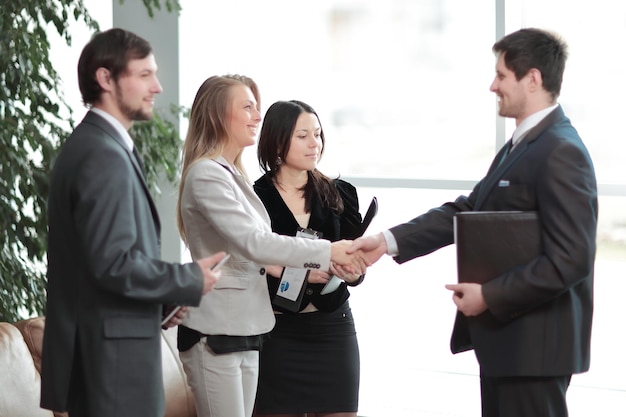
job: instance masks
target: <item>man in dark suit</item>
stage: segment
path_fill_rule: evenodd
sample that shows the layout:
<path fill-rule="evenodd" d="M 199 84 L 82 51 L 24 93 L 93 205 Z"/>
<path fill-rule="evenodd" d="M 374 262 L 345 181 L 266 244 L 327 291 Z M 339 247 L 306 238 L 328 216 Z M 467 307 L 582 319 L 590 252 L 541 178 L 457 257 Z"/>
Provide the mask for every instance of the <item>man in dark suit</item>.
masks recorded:
<path fill-rule="evenodd" d="M 516 119 L 516 129 L 511 140 L 497 154 L 486 175 L 467 196 L 463 196 L 382 233 L 357 240 L 352 247 L 368 251 L 368 262 L 374 262 L 387 252 L 400 264 L 453 243 L 453 216 L 461 211 L 537 211 L 540 218 L 543 253 L 525 265 L 503 273 L 485 284 L 465 283 L 445 286 L 454 292 L 453 299 L 458 309 L 451 345 L 453 353 L 473 348 L 480 366 L 481 376 L 482 416 L 487 417 L 526 417 L 567 416 L 566 393 L 572 374 L 588 371 L 590 361 L 590 344 L 593 302 L 593 281 L 597 219 L 597 191 L 594 169 L 587 150 L 557 101 L 560 91 L 567 53 L 566 45 L 555 35 L 536 29 L 523 29 L 506 36 L 494 44 L 493 49 L 497 56 L 496 75 L 490 89 L 499 97 L 499 115 Z"/>
<path fill-rule="evenodd" d="M 90 110 L 64 144 L 51 175 L 48 204 L 48 278 L 45 332 L 43 341 L 41 407 L 58 411 L 69 411 L 70 417 L 163 416 L 164 410 L 160 329 L 163 304 L 198 305 L 202 296 L 212 288 L 220 275 L 208 270 L 223 257 L 223 252 L 190 264 L 167 263 L 160 260 L 160 224 L 156 209 L 149 193 L 138 157 L 133 154 L 133 142 L 127 131 L 135 120 L 146 120 L 152 117 L 154 96 L 162 91 L 156 75 L 157 67 L 149 43 L 132 33 L 119 29 L 112 29 L 95 35 L 82 51 L 78 66 L 79 87 L 85 104 Z M 175 317 L 168 325 L 178 324 L 181 317 Z"/>

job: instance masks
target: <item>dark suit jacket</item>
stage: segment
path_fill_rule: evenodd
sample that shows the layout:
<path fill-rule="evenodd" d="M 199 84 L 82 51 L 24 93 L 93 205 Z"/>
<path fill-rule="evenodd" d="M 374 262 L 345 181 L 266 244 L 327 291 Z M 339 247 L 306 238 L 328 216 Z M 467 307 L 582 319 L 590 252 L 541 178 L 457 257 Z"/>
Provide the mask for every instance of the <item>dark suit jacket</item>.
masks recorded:
<path fill-rule="evenodd" d="M 201 297 L 202 287 L 201 271 L 196 264 L 170 264 L 160 260 L 159 236 L 160 226 L 157 213 L 139 166 L 134 157 L 113 126 L 95 112 L 89 112 L 64 144 L 51 175 L 48 203 L 48 221 L 49 225 L 46 322 L 43 345 L 41 407 L 60 411 L 79 408 L 90 417 L 131 416 L 161 416 L 164 412 L 164 398 L 161 367 L 160 323 L 162 304 L 198 305 Z"/>
<path fill-rule="evenodd" d="M 488 376 L 548 376 L 567 375 L 588 370 L 590 361 L 590 343 L 593 303 L 593 276 L 596 245 L 597 211 L 597 193 L 595 175 L 591 159 L 577 132 L 559 106 L 526 135 L 499 167 L 499 163 L 508 144 L 496 156 L 485 178 L 478 183 L 468 197 L 462 196 L 391 230 L 399 245 L 399 254 L 395 259 L 399 264 L 453 243 L 453 216 L 460 211 L 517 210 L 538 212 L 541 220 L 544 253 L 526 265 L 503 274 L 481 287 L 489 310 L 478 317 L 468 318 L 458 312 L 450 346 L 454 353 L 474 348 L 482 373 Z"/>
<path fill-rule="evenodd" d="M 343 239 L 354 239 L 361 235 L 361 217 L 356 189 L 350 184 L 337 178 L 334 182 L 344 202 L 344 212 L 340 215 L 322 207 L 318 197 L 314 195 L 308 228 L 322 233 L 322 238 L 332 241 Z M 300 227 L 297 221 L 268 176 L 264 175 L 255 182 L 254 189 L 266 208 L 270 216 L 273 231 L 282 235 L 295 236 Z M 324 296 L 320 294 L 324 284 L 309 284 L 300 306 L 301 311 L 311 302 L 321 311 L 333 311 L 340 307 L 349 297 L 349 292 L 344 281 L 337 290 Z M 267 279 L 270 298 L 276 294 L 280 280 L 269 275 Z M 289 311 L 273 304 L 275 310 L 289 313 Z"/>

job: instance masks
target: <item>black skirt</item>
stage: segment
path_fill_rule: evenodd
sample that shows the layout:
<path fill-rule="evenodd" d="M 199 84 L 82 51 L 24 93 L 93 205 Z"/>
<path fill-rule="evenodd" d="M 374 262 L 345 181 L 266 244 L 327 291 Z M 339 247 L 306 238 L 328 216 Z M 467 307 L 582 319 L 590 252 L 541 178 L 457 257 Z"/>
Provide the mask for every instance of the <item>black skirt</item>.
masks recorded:
<path fill-rule="evenodd" d="M 333 312 L 318 312 L 294 314 L 277 314 L 275 327 L 270 334 L 270 339 L 266 341 L 260 353 L 259 382 L 255 408 L 258 414 L 354 412 L 358 411 L 358 399 L 360 372 L 360 358 L 353 317 L 347 301 L 343 306 Z"/>

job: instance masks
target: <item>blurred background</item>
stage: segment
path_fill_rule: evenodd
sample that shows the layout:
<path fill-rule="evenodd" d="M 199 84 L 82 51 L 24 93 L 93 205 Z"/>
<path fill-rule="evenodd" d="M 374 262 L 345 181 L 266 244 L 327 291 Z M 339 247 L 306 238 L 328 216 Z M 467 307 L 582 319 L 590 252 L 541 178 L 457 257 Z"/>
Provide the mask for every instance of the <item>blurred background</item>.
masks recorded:
<path fill-rule="evenodd" d="M 189 108 L 200 84 L 212 74 L 240 73 L 253 77 L 260 87 L 262 112 L 276 100 L 299 99 L 318 110 L 328 143 L 320 169 L 329 176 L 340 176 L 358 186 L 363 213 L 372 196 L 378 197 L 380 209 L 368 232 L 376 233 L 468 192 L 486 172 L 491 160 L 514 129 L 513 123 L 497 116 L 496 97 L 488 90 L 495 74 L 495 58 L 490 49 L 497 38 L 523 27 L 539 27 L 557 32 L 568 42 L 570 54 L 559 101 L 589 148 L 596 169 L 600 195 L 599 247 L 596 265 L 596 303 L 590 372 L 574 376 L 568 395 L 571 417 L 595 415 L 623 416 L 626 409 L 626 363 L 622 354 L 621 295 L 626 293 L 626 172 L 624 168 L 625 138 L 619 121 L 626 111 L 623 42 L 626 37 L 626 3 L 609 0 L 480 0 L 318 0 L 314 1 L 270 0 L 182 1 L 176 24 L 162 26 L 158 37 L 148 39 L 153 43 L 167 99 Z M 478 369 L 473 353 L 450 354 L 449 338 L 456 309 L 444 284 L 456 281 L 456 257 L 453 245 L 400 266 L 386 257 L 369 270 L 364 283 L 352 290 L 351 302 L 357 326 L 362 365 L 359 415 L 372 417 L 433 416 L 480 416 Z M 80 120 L 84 114 L 76 84 L 76 65 L 80 51 L 91 35 L 85 28 L 77 26 L 70 49 L 61 42 L 52 49 L 52 58 L 65 83 L 67 103 L 77 103 L 73 118 Z M 133 30 L 133 0 L 120 7 L 116 1 L 88 0 L 84 2 L 103 30 L 117 24 Z M 164 258 L 188 260 L 189 255 L 179 242 L 174 223 L 175 188 L 164 185 L 161 200 L 161 222 L 171 226 Z M 245 165 L 252 180 L 259 176 L 255 148 L 244 152 Z M 164 42 L 175 43 L 175 53 L 161 51 Z M 186 119 L 179 120 L 182 138 L 186 132 Z"/>

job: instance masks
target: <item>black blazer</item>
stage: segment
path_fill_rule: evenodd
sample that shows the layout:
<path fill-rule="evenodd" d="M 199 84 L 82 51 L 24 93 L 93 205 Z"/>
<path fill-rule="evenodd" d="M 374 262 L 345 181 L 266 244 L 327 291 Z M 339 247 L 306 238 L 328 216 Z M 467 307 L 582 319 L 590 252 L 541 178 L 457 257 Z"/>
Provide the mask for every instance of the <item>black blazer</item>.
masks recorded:
<path fill-rule="evenodd" d="M 460 211 L 517 210 L 538 212 L 541 220 L 544 253 L 526 265 L 507 272 L 482 286 L 482 291 L 489 310 L 476 317 L 468 318 L 458 312 L 451 340 L 451 350 L 455 353 L 474 348 L 482 373 L 488 376 L 563 376 L 588 370 L 590 362 L 590 344 L 593 304 L 593 277 L 596 246 L 597 210 L 597 191 L 594 169 L 586 147 L 559 106 L 527 134 L 504 161 L 498 165 L 508 144 L 497 154 L 486 176 L 475 187 L 470 194 L 432 210 L 408 222 L 390 229 L 398 243 L 399 253 L 395 260 L 401 263 L 453 243 L 453 216 Z"/>
<path fill-rule="evenodd" d="M 322 207 L 317 196 L 313 196 L 311 213 L 308 228 L 322 233 L 322 238 L 332 241 L 344 239 L 354 239 L 360 235 L 361 221 L 357 192 L 353 185 L 337 178 L 334 182 L 343 200 L 345 210 L 340 215 Z M 254 189 L 266 208 L 270 216 L 273 231 L 282 235 L 295 236 L 300 226 L 275 187 L 268 175 L 263 175 L 254 184 Z M 300 309 L 304 309 L 310 302 L 320 311 L 334 311 L 346 302 L 349 296 L 347 286 L 344 281 L 337 290 L 329 294 L 321 295 L 324 284 L 309 284 L 302 301 Z M 280 280 L 268 275 L 267 280 L 270 298 L 276 294 Z M 287 313 L 291 312 L 273 304 L 275 310 Z"/>

